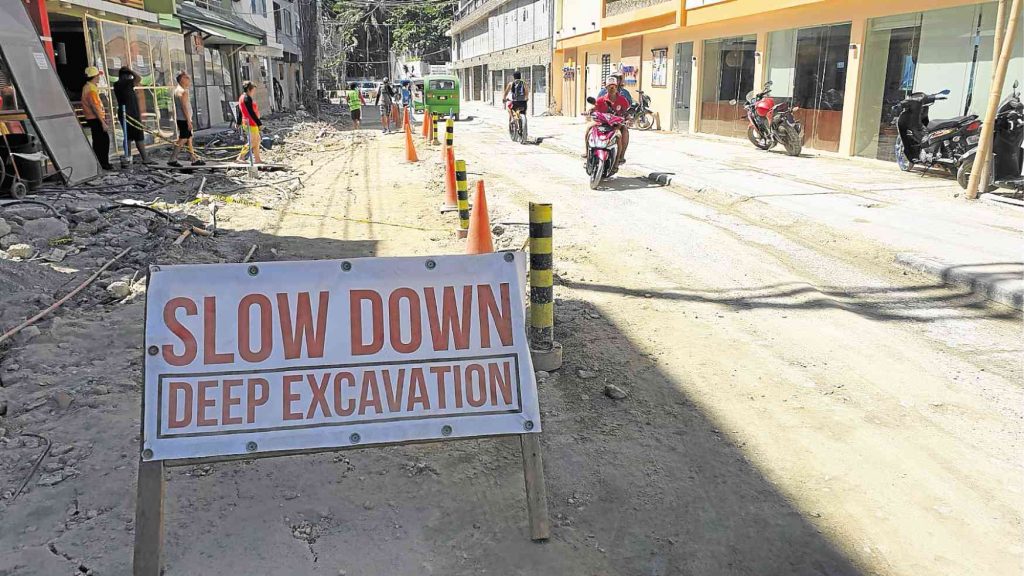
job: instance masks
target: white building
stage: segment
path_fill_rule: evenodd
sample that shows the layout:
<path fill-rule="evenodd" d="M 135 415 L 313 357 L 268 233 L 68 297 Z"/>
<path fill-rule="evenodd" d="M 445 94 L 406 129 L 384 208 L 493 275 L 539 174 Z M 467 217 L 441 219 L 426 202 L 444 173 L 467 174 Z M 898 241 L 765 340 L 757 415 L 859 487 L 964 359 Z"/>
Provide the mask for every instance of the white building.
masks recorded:
<path fill-rule="evenodd" d="M 237 0 L 231 3 L 235 13 L 247 22 L 266 32 L 266 44 L 262 46 L 247 46 L 239 52 L 240 75 L 242 81 L 253 81 L 256 85 L 256 99 L 264 112 L 294 110 L 298 105 L 298 90 L 301 85 L 301 76 L 299 63 L 301 52 L 299 46 L 298 9 L 295 0 Z"/>
<path fill-rule="evenodd" d="M 469 101 L 482 101 L 501 106 L 502 91 L 518 70 L 531 88 L 530 114 L 536 115 L 546 112 L 549 107 L 549 87 L 551 76 L 553 5 L 552 0 L 461 0 L 450 33 L 452 40 L 452 65 L 461 82 L 463 99 Z"/>

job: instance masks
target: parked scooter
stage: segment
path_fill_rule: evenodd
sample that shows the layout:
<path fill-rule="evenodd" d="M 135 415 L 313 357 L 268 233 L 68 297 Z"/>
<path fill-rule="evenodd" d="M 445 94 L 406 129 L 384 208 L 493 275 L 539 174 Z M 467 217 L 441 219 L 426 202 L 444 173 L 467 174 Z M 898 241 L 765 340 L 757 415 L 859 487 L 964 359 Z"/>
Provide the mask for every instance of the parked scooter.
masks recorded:
<path fill-rule="evenodd" d="M 651 99 L 641 90 L 639 90 L 637 99 L 630 107 L 627 112 L 627 121 L 641 130 L 648 130 L 652 128 L 654 124 L 654 115 L 650 108 Z"/>
<path fill-rule="evenodd" d="M 792 114 L 799 108 L 794 107 L 787 101 L 777 103 L 770 97 L 772 81 L 767 81 L 760 93 L 750 92 L 746 95 L 744 105 L 749 123 L 747 134 L 752 144 L 759 149 L 768 150 L 781 142 L 789 156 L 798 156 L 802 149 L 803 131 L 802 126 Z M 738 101 L 734 99 L 729 102 L 735 106 Z"/>
<path fill-rule="evenodd" d="M 927 94 L 920 92 L 912 93 L 893 108 L 895 125 L 899 131 L 895 146 L 896 161 L 901 170 L 909 171 L 917 164 L 922 164 L 929 168 L 938 165 L 955 174 L 962 158 L 969 147 L 977 144 L 980 135 L 981 123 L 976 115 L 961 116 L 942 120 L 929 120 L 928 109 L 937 100 L 945 100 L 950 91 L 947 89 L 934 94 Z"/>
<path fill-rule="evenodd" d="M 1024 150 L 1021 145 L 1024 140 L 1024 107 L 1018 90 L 1019 82 L 1015 81 L 1010 95 L 998 107 L 993 130 L 993 144 L 988 181 L 979 186 L 981 190 L 990 191 L 1000 187 L 1024 192 L 1024 178 L 1022 178 L 1022 167 L 1024 167 Z M 958 183 L 966 190 L 978 151 L 975 145 L 963 155 L 957 174 Z"/>
<path fill-rule="evenodd" d="M 619 147 L 619 128 L 626 120 L 619 116 L 595 111 L 591 111 L 590 115 L 596 122 L 588 134 L 588 152 L 585 165 L 586 172 L 590 178 L 590 189 L 596 189 L 604 178 L 609 178 L 618 171 Z M 588 97 L 587 102 L 593 106 L 597 101 L 592 97 Z"/>

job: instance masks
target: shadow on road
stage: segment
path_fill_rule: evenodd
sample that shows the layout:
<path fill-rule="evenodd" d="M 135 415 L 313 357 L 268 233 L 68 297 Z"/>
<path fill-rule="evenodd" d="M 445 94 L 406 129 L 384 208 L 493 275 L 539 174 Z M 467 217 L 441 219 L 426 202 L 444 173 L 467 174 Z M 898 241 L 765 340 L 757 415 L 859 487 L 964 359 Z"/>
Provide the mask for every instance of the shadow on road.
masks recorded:
<path fill-rule="evenodd" d="M 582 290 L 622 294 L 635 297 L 712 304 L 736 310 L 769 309 L 789 310 L 840 309 L 876 320 L 898 320 L 924 323 L 955 318 L 976 318 L 1017 319 L 1019 313 L 1007 307 L 991 304 L 983 288 L 957 288 L 938 283 L 932 283 L 906 287 L 870 287 L 816 286 L 805 283 L 790 283 L 746 288 L 711 290 L 697 290 L 684 287 L 658 290 L 650 289 L 632 289 L 613 285 L 578 282 L 560 278 L 562 285 Z"/>
<path fill-rule="evenodd" d="M 610 180 L 603 181 L 599 187 L 600 190 L 625 191 L 664 187 L 665 185 L 655 181 L 640 177 L 626 177 L 618 176 Z"/>

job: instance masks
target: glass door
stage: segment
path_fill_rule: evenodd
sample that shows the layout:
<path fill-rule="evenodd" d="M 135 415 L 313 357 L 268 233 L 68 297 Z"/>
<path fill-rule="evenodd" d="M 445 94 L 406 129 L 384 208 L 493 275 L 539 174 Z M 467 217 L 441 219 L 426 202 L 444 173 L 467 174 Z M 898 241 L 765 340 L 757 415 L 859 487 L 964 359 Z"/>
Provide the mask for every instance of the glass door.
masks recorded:
<path fill-rule="evenodd" d="M 689 131 L 690 120 L 693 42 L 676 43 L 675 54 L 675 74 L 674 91 L 673 126 L 676 131 L 685 132 Z"/>
<path fill-rule="evenodd" d="M 701 121 L 700 130 L 702 132 L 734 137 L 746 137 L 747 122 L 743 108 L 744 97 L 753 87 L 755 61 L 756 39 L 754 35 L 710 40 L 705 40 L 700 117 Z M 733 99 L 737 100 L 737 104 L 730 104 Z"/>
<path fill-rule="evenodd" d="M 821 150 L 838 151 L 845 94 L 850 33 L 850 24 L 834 25 L 798 30 L 796 46 L 796 61 L 793 92 L 794 105 L 801 108 L 796 115 L 804 125 L 806 145 Z"/>

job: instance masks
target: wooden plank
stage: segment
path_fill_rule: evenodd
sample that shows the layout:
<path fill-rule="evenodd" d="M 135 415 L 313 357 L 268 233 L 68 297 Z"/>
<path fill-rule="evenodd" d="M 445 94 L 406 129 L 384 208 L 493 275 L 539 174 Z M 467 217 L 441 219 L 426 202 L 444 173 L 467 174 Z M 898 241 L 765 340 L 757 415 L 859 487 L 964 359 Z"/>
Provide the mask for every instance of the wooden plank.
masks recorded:
<path fill-rule="evenodd" d="M 535 541 L 548 540 L 550 533 L 550 527 L 546 497 L 546 492 L 541 451 L 539 440 L 539 434 L 520 434 L 528 511 L 530 526 L 531 539 Z"/>
<path fill-rule="evenodd" d="M 133 576 L 160 576 L 162 564 L 163 540 L 164 474 L 163 461 L 154 461 L 148 462 L 140 461 L 138 476 L 137 492 L 133 570 Z"/>
<path fill-rule="evenodd" d="M 170 166 L 163 164 L 152 164 L 146 167 L 150 169 L 175 171 L 208 170 L 248 169 L 250 165 L 246 163 L 239 163 L 230 162 L 226 163 L 210 163 L 198 166 L 194 166 L 189 164 L 184 164 L 180 167 Z M 259 170 L 269 171 L 289 170 L 288 166 L 283 164 L 267 163 L 262 163 L 252 165 Z"/>

